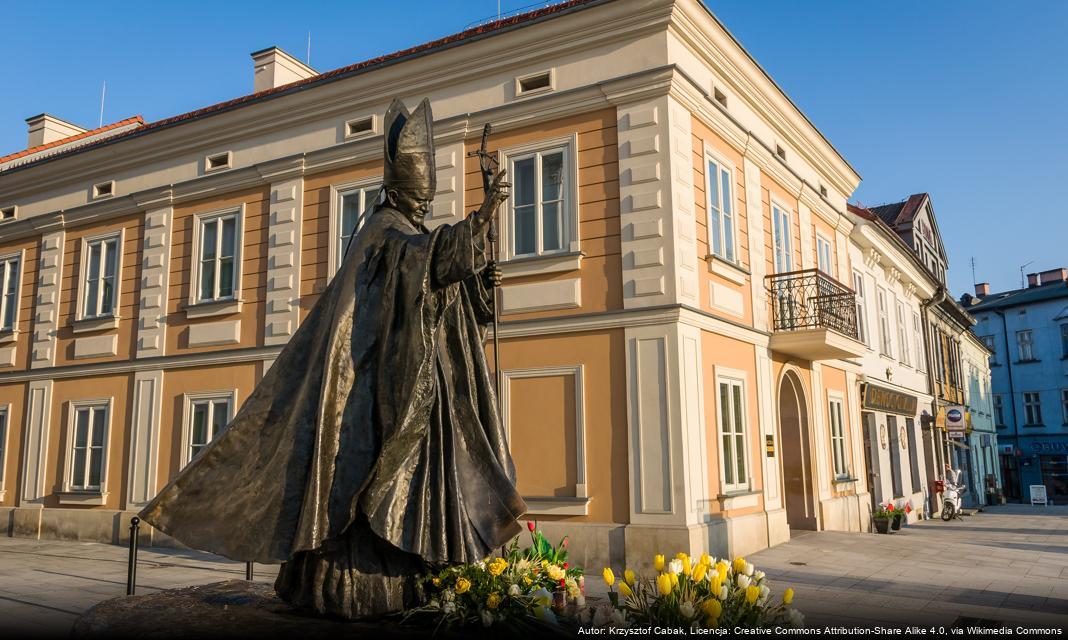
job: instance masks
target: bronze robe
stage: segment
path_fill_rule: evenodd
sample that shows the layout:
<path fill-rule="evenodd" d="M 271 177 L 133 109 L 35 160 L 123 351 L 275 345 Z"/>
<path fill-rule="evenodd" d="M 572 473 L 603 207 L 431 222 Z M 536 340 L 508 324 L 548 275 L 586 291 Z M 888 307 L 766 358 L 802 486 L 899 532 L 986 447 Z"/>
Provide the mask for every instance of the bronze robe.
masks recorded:
<path fill-rule="evenodd" d="M 485 323 L 492 317 L 479 272 L 485 267 L 484 237 L 476 237 L 468 220 L 428 231 L 389 207 L 378 207 L 352 241 L 338 273 L 231 423 L 142 512 L 143 519 L 185 544 L 242 561 L 284 563 L 275 587 L 284 599 L 320 612 L 353 617 L 399 610 L 418 598 L 410 574 L 429 565 L 476 561 L 517 534 L 526 505 L 515 490 L 515 473 L 496 408 L 493 384 L 482 347 Z"/>

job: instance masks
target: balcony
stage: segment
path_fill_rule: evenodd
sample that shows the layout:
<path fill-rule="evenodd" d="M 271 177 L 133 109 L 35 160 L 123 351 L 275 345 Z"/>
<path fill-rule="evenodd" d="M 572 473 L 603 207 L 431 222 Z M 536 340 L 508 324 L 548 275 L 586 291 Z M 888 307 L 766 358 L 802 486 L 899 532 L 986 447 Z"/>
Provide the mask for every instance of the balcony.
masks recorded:
<path fill-rule="evenodd" d="M 769 346 L 774 351 L 798 357 L 808 361 L 860 357 L 867 349 L 858 339 L 855 294 L 853 290 L 817 269 L 796 271 L 769 275 L 765 279 L 771 302 L 772 332 Z"/>

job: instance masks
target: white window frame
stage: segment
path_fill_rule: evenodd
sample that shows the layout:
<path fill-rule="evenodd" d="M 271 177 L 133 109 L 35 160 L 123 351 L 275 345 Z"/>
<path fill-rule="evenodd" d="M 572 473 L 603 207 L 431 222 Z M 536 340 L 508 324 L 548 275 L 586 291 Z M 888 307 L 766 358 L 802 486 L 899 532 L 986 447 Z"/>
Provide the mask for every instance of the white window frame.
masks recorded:
<path fill-rule="evenodd" d="M 921 318 L 919 312 L 914 311 L 912 320 L 915 345 L 916 369 L 921 372 L 926 372 L 925 351 L 925 343 L 923 336 Z"/>
<path fill-rule="evenodd" d="M 502 208 L 503 215 L 499 216 L 501 244 L 503 260 L 529 259 L 580 252 L 579 225 L 580 214 L 578 182 L 577 132 L 566 136 L 540 140 L 499 150 L 500 166 L 508 169 L 509 180 L 514 182 L 513 162 L 537 154 L 549 153 L 563 149 L 565 183 L 563 191 L 562 222 L 563 240 L 561 249 L 550 251 L 536 251 L 531 254 L 516 255 L 513 249 L 514 239 L 514 200 L 515 188 L 511 189 L 509 197 Z M 541 247 L 540 180 L 536 193 L 537 220 L 536 225 L 536 247 Z M 540 179 L 541 165 L 538 161 L 536 175 Z"/>
<path fill-rule="evenodd" d="M 65 493 L 87 493 L 106 497 L 108 476 L 108 454 L 110 445 L 111 427 L 113 416 L 113 397 L 68 401 L 68 418 L 67 441 L 63 481 L 63 489 Z M 104 428 L 105 432 L 102 439 L 101 456 L 100 484 L 96 486 L 75 483 L 72 477 L 74 469 L 74 460 L 77 453 L 75 449 L 75 441 L 78 411 L 89 409 L 89 428 L 92 428 L 94 411 L 105 410 Z M 87 446 L 85 451 L 89 450 L 92 439 L 90 430 L 87 434 Z M 89 474 L 89 461 L 87 457 L 84 471 L 86 479 Z"/>
<path fill-rule="evenodd" d="M 8 403 L 0 405 L 0 419 L 2 419 L 2 425 L 0 425 L 0 501 L 4 500 L 6 492 L 5 484 L 6 470 L 7 472 L 6 456 L 8 451 L 8 447 L 10 428 L 11 404 Z"/>
<path fill-rule="evenodd" d="M 890 328 L 890 321 L 888 305 L 888 296 L 886 290 L 877 285 L 876 287 L 877 299 L 877 310 L 879 318 L 879 330 L 880 354 L 892 358 L 892 336 Z"/>
<path fill-rule="evenodd" d="M 820 233 L 816 233 L 817 269 L 832 277 L 835 277 L 835 273 L 834 246 L 829 238 Z M 824 257 L 826 257 L 826 269 L 823 268 Z"/>
<path fill-rule="evenodd" d="M 787 273 L 793 271 L 792 222 L 792 210 L 773 199 L 771 203 L 772 227 L 773 265 L 775 273 Z M 785 233 L 780 243 L 778 236 L 783 224 L 785 224 Z"/>
<path fill-rule="evenodd" d="M 996 343 L 995 335 L 985 335 L 980 337 L 980 339 L 991 353 L 989 360 L 990 365 L 998 365 Z"/>
<path fill-rule="evenodd" d="M 864 278 L 864 273 L 858 270 L 853 270 L 853 282 L 854 288 L 857 319 L 858 334 L 862 343 L 863 343 L 871 349 L 870 337 L 867 325 L 867 307 L 866 286 Z"/>
<path fill-rule="evenodd" d="M 734 264 L 739 264 L 739 255 L 737 239 L 738 229 L 738 201 L 736 190 L 734 165 L 713 150 L 712 146 L 704 145 L 705 195 L 708 253 L 727 262 Z M 711 163 L 716 165 L 715 185 L 718 196 L 716 204 L 712 202 L 712 195 L 710 169 Z M 730 191 L 725 200 L 722 187 L 722 173 L 726 173 Z M 714 232 L 719 234 L 721 248 L 718 253 L 714 247 Z M 713 211 L 717 211 L 718 221 L 713 220 Z M 729 207 L 729 213 L 725 212 L 725 207 Z"/>
<path fill-rule="evenodd" d="M 907 320 L 908 316 L 904 301 L 898 300 L 895 295 L 895 301 L 897 321 L 899 351 L 900 355 L 900 362 L 906 366 L 911 366 L 910 357 L 911 359 L 910 346 L 908 340 L 908 324 Z"/>
<path fill-rule="evenodd" d="M 1021 330 L 1016 332 L 1016 336 L 1018 356 L 1019 362 L 1029 362 L 1034 360 L 1034 343 L 1032 330 Z M 1026 358 L 1025 355 L 1025 348 L 1026 350 Z"/>
<path fill-rule="evenodd" d="M 184 468 L 192 460 L 192 440 L 193 432 L 192 425 L 194 404 L 205 401 L 214 402 L 225 400 L 229 402 L 229 413 L 227 421 L 227 425 L 232 421 L 237 412 L 238 389 L 231 389 L 215 390 L 187 393 L 183 394 L 182 433 L 180 459 L 180 468 Z M 215 434 L 212 440 L 219 435 Z"/>
<path fill-rule="evenodd" d="M 192 274 L 189 298 L 189 305 L 208 304 L 241 300 L 241 282 L 243 273 L 243 234 L 245 211 L 245 203 L 238 206 L 194 214 L 193 229 Z M 210 299 L 200 299 L 201 269 L 201 237 L 203 225 L 208 222 L 213 222 L 228 216 L 235 216 L 234 284 L 232 296 L 221 297 L 217 296 Z M 220 270 L 216 267 L 215 272 L 214 294 L 218 293 L 218 279 Z M 217 242 L 221 244 L 222 240 L 221 232 L 217 236 Z"/>
<path fill-rule="evenodd" d="M 121 291 L 125 229 L 84 237 L 81 241 L 79 274 L 76 318 L 79 320 L 118 317 L 119 302 Z M 99 313 L 103 296 L 103 287 L 98 286 L 95 313 L 90 314 L 86 313 L 86 297 L 88 293 L 89 253 L 92 245 L 99 244 L 103 247 L 111 240 L 115 241 L 116 253 L 115 282 L 113 288 L 113 298 L 110 313 Z M 105 252 L 101 250 L 99 282 L 103 282 L 103 271 L 106 258 Z"/>
<path fill-rule="evenodd" d="M 25 259 L 25 251 L 18 251 L 0 256 L 0 332 L 15 332 L 18 326 L 21 303 L 21 293 Z M 15 307 L 12 316 L 12 321 L 10 327 L 5 324 L 9 302 L 7 296 L 7 290 L 10 283 L 11 271 L 8 265 L 13 261 L 17 262 L 16 284 L 14 300 Z"/>
<path fill-rule="evenodd" d="M 828 392 L 828 428 L 830 436 L 832 460 L 832 467 L 835 479 L 850 478 L 850 465 L 845 441 L 846 423 L 845 398 L 841 393 L 833 392 Z M 837 410 L 837 423 L 838 433 L 835 432 L 835 425 L 836 408 Z"/>
<path fill-rule="evenodd" d="M 366 201 L 368 196 L 373 194 L 372 187 L 380 188 L 383 180 L 382 176 L 373 176 L 335 185 L 331 185 L 330 190 L 328 270 L 328 281 L 336 274 L 344 257 L 344 249 L 341 245 L 341 218 L 343 210 L 342 203 L 344 197 L 354 192 L 361 192 L 361 216 L 357 223 L 356 231 L 362 227 L 366 220 L 362 215 L 367 207 Z"/>
<path fill-rule="evenodd" d="M 715 401 L 717 428 L 717 448 L 720 452 L 719 467 L 720 482 L 724 494 L 747 491 L 751 488 L 752 468 L 752 461 L 750 457 L 749 430 L 747 422 L 748 414 L 748 404 L 746 372 L 716 367 Z M 740 411 L 741 433 L 733 431 L 728 432 L 724 431 L 723 410 L 721 392 L 721 385 L 728 385 L 731 405 L 728 409 L 732 425 L 739 422 L 738 415 Z M 737 460 L 737 435 L 742 435 L 742 459 L 746 465 L 739 478 L 739 469 L 733 468 Z M 740 388 L 741 407 L 735 406 L 733 391 L 735 387 Z M 727 482 L 727 464 L 731 464 L 735 482 Z M 724 440 L 729 437 L 730 447 L 724 447 Z"/>
<path fill-rule="evenodd" d="M 1026 426 L 1044 425 L 1043 421 L 1041 405 L 1041 396 L 1040 392 L 1035 391 L 1031 392 L 1024 392 L 1023 396 L 1025 411 Z M 1033 398 L 1033 403 L 1030 399 Z"/>

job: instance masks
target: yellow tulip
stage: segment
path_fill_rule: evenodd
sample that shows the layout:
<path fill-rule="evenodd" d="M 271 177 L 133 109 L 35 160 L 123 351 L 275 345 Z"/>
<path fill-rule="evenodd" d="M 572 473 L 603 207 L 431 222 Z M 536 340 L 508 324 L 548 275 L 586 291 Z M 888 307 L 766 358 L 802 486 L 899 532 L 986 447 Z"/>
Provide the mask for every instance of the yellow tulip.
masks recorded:
<path fill-rule="evenodd" d="M 660 595 L 665 596 L 669 595 L 673 591 L 673 586 L 671 578 L 671 574 L 664 574 L 662 573 L 657 576 L 657 585 Z"/>
<path fill-rule="evenodd" d="M 675 557 L 678 559 L 682 560 L 689 557 L 687 553 L 683 552 L 678 552 Z"/>
<path fill-rule="evenodd" d="M 746 588 L 746 601 L 750 604 L 754 604 L 758 598 L 760 594 L 760 587 L 753 585 Z"/>
<path fill-rule="evenodd" d="M 669 573 L 670 578 L 669 578 L 672 584 L 673 588 L 678 586 L 679 583 L 678 574 L 673 573 Z"/>
<path fill-rule="evenodd" d="M 684 556 L 681 560 L 682 560 L 682 573 L 688 576 L 691 575 L 692 571 L 691 561 L 688 556 Z"/>
<path fill-rule="evenodd" d="M 722 605 L 719 600 L 713 598 L 709 598 L 702 603 L 701 607 L 702 611 L 707 617 L 718 619 L 722 612 Z"/>
<path fill-rule="evenodd" d="M 711 592 L 713 593 L 714 597 L 718 598 L 720 593 L 723 581 L 717 573 L 711 577 Z"/>
<path fill-rule="evenodd" d="M 632 586 L 635 584 L 636 578 L 635 573 L 629 569 L 624 570 L 624 580 L 628 585 Z"/>
<path fill-rule="evenodd" d="M 461 577 L 457 579 L 455 586 L 455 590 L 457 594 L 462 594 L 468 591 L 471 587 L 471 583 L 467 578 Z"/>
<path fill-rule="evenodd" d="M 633 592 L 626 582 L 620 582 L 619 587 L 620 592 L 624 597 L 628 598 L 632 596 Z"/>
<path fill-rule="evenodd" d="M 711 616 L 706 618 L 705 622 L 705 626 L 709 628 L 718 628 L 718 618 L 712 617 Z"/>
<path fill-rule="evenodd" d="M 725 581 L 727 577 L 729 566 L 725 561 L 719 561 L 716 565 L 717 572 L 719 575 L 721 581 Z"/>
<path fill-rule="evenodd" d="M 658 554 L 654 556 L 654 566 L 655 570 L 660 571 L 664 570 L 665 563 L 665 559 L 662 554 Z"/>
<path fill-rule="evenodd" d="M 700 557 L 699 564 L 707 566 L 712 566 L 712 561 L 711 556 L 707 553 L 702 553 Z"/>
<path fill-rule="evenodd" d="M 736 574 L 744 572 L 746 564 L 744 557 L 738 557 L 733 562 L 733 569 Z"/>
<path fill-rule="evenodd" d="M 705 576 L 706 572 L 706 564 L 699 564 L 693 571 L 692 578 L 695 582 L 699 582 L 703 580 Z"/>
<path fill-rule="evenodd" d="M 607 586 L 611 587 L 615 582 L 615 577 L 613 571 L 607 567 L 603 569 L 602 575 L 605 582 Z"/>
<path fill-rule="evenodd" d="M 787 605 L 791 604 L 793 600 L 794 596 L 794 590 L 791 588 L 787 588 L 783 595 L 783 603 Z"/>

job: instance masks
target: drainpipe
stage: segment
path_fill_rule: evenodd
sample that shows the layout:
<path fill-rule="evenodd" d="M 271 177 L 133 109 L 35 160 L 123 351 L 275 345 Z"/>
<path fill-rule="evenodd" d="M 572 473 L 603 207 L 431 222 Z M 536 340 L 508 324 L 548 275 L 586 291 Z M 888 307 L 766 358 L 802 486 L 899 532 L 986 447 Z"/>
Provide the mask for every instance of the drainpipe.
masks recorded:
<path fill-rule="evenodd" d="M 931 344 L 929 339 L 930 333 L 929 308 L 944 301 L 946 297 L 946 291 L 945 286 L 940 284 L 932 297 L 921 302 L 921 314 L 923 325 L 923 337 L 925 345 L 925 361 L 927 368 L 928 393 L 932 396 L 932 419 L 936 418 L 937 414 L 934 383 L 935 369 L 933 364 Z M 927 514 L 935 515 L 935 506 L 941 504 L 941 499 L 934 494 L 929 497 L 931 502 L 928 506 Z M 932 456 L 937 453 L 938 446 L 935 435 L 936 431 L 933 425 L 930 432 L 932 441 Z M 940 476 L 944 477 L 944 470 L 937 465 L 936 459 L 932 463 L 936 478 Z M 929 484 L 934 479 L 928 478 Z"/>
<path fill-rule="evenodd" d="M 1009 354 L 1009 342 L 1007 328 L 1007 319 L 1003 311 L 995 309 L 994 312 L 1000 317 L 1003 330 L 1003 337 L 1005 346 L 1004 357 L 1008 380 L 1010 401 L 1010 405 L 1012 410 L 1012 422 L 1015 448 L 1019 447 L 1019 430 L 1018 414 L 1016 410 L 1014 385 L 1012 371 L 1012 360 Z M 1013 455 L 1017 462 L 1016 466 L 1017 488 L 1020 494 L 1021 501 L 1023 501 L 1022 469 L 1020 467 L 1020 462 L 1014 451 Z"/>

